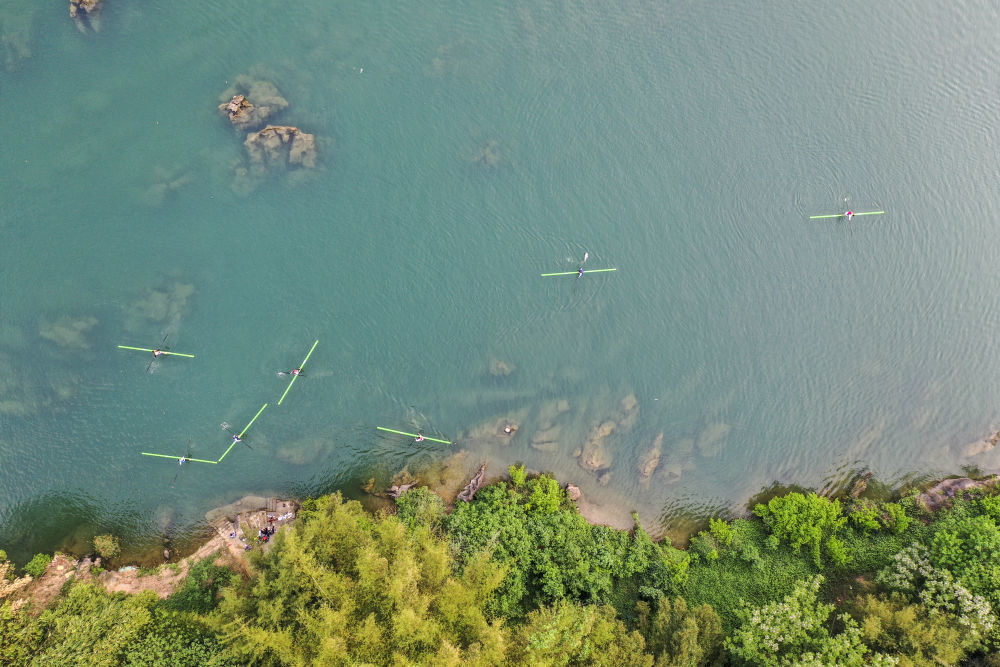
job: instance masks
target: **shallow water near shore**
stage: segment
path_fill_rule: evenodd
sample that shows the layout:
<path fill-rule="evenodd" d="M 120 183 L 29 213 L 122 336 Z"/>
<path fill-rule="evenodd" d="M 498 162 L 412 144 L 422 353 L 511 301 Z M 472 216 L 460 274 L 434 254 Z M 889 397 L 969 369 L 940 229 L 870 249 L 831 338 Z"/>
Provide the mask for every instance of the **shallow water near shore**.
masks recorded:
<path fill-rule="evenodd" d="M 626 517 L 633 508 L 653 533 L 676 528 L 679 521 L 733 511 L 772 482 L 837 487 L 862 469 L 891 485 L 976 465 L 1000 468 L 992 452 L 966 457 L 966 445 L 1000 428 L 997 285 L 999 49 L 996 6 L 973 2 L 882 7 L 853 1 L 822 8 L 782 2 L 752 9 L 680 2 L 441 4 L 419 1 L 392 8 L 310 1 L 280 8 L 187 0 L 154 6 L 108 0 L 98 33 L 78 31 L 61 5 L 1 9 L 0 114 L 8 123 L 0 169 L 0 454 L 0 546 L 19 559 L 63 545 L 83 549 L 92 533 L 113 530 L 137 546 L 198 533 L 206 511 L 250 493 L 299 496 L 339 489 L 355 497 L 364 481 L 468 449 L 470 467 L 488 459 L 494 474 L 516 460 L 580 485 L 586 498 Z M 317 135 L 319 168 L 245 179 L 243 139 L 215 109 L 238 74 L 272 82 L 291 105 L 273 120 Z M 598 423 L 616 422 L 600 453 L 605 487 L 572 456 Z M 219 423 L 242 427 L 266 401 L 270 406 L 219 466 L 141 457 L 143 451 L 216 460 L 231 441 Z M 156 361 L 114 346 L 155 347 L 166 336 L 171 349 L 197 356 Z M 319 339 L 304 376 L 279 407 L 284 378 Z M 376 425 L 456 440 L 456 448 L 378 433 Z M 845 209 L 887 211 L 850 222 L 806 218 Z M 636 469 L 662 432 L 659 463 L 648 481 Z M 541 279 L 543 272 L 575 270 L 588 251 L 587 268 L 618 271 Z M 508 418 L 521 426 L 511 439 L 489 430 Z M 621 407 L 634 394 L 636 414 Z M 536 437 L 556 426 L 551 442 Z"/>

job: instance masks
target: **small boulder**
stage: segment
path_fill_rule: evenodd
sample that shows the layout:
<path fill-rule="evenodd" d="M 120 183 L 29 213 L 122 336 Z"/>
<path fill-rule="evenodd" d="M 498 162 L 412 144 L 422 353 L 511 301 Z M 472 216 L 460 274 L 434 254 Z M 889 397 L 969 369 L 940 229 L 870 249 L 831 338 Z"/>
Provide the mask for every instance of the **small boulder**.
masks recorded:
<path fill-rule="evenodd" d="M 569 483 L 566 486 L 566 490 L 567 494 L 571 501 L 575 501 L 579 500 L 582 496 L 582 492 L 579 487 L 573 484 Z"/>

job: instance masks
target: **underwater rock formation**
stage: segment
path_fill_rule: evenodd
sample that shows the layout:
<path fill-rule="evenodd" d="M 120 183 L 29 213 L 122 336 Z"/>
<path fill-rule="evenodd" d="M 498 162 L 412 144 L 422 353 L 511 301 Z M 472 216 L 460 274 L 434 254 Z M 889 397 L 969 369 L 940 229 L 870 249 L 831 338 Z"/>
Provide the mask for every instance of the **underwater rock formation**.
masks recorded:
<path fill-rule="evenodd" d="M 638 475 L 640 483 L 647 483 L 659 465 L 662 451 L 662 445 L 664 438 L 662 430 L 655 439 L 650 449 L 645 452 L 640 458 L 638 464 Z"/>
<path fill-rule="evenodd" d="M 70 0 L 70 16 L 74 21 L 77 27 L 81 32 L 86 33 L 88 29 L 98 32 L 101 26 L 99 14 L 101 7 L 101 0 Z"/>
<path fill-rule="evenodd" d="M 607 450 L 605 439 L 618 427 L 614 421 L 606 420 L 592 428 L 582 449 L 579 464 L 583 469 L 594 472 L 611 467 L 612 457 Z"/>
<path fill-rule="evenodd" d="M 499 377 L 503 377 L 508 376 L 516 369 L 515 365 L 496 358 L 495 358 L 490 361 L 489 368 L 489 372 L 492 376 Z"/>
<path fill-rule="evenodd" d="M 250 133 L 245 140 L 245 144 L 251 164 L 260 167 L 281 165 L 314 168 L 316 163 L 316 153 L 315 136 L 304 132 L 295 127 L 287 126 L 268 126 L 258 132 Z"/>
<path fill-rule="evenodd" d="M 219 99 L 223 101 L 218 107 L 221 113 L 228 117 L 234 127 L 244 130 L 250 130 L 264 125 L 271 117 L 289 106 L 288 101 L 278 93 L 277 89 L 271 82 L 254 79 L 246 75 L 238 75 L 230 88 L 223 92 Z"/>
<path fill-rule="evenodd" d="M 195 290 L 194 285 L 180 282 L 175 282 L 164 287 L 148 290 L 139 301 L 135 302 L 128 310 L 130 328 L 143 328 L 149 322 L 156 323 L 177 322 L 186 310 L 188 300 Z"/>
<path fill-rule="evenodd" d="M 697 443 L 697 448 L 702 456 L 708 458 L 713 458 L 718 456 L 724 447 L 728 435 L 732 427 L 729 424 L 718 422 L 707 425 L 698 436 Z"/>
<path fill-rule="evenodd" d="M 51 323 L 43 323 L 40 327 L 39 333 L 44 338 L 64 347 L 86 349 L 90 347 L 85 337 L 88 331 L 98 324 L 96 317 L 90 316 L 75 318 L 64 316 Z"/>
<path fill-rule="evenodd" d="M 491 140 L 477 152 L 472 159 L 472 163 L 489 170 L 497 168 L 500 164 L 502 160 L 502 154 L 500 150 L 499 143 L 495 140 Z"/>

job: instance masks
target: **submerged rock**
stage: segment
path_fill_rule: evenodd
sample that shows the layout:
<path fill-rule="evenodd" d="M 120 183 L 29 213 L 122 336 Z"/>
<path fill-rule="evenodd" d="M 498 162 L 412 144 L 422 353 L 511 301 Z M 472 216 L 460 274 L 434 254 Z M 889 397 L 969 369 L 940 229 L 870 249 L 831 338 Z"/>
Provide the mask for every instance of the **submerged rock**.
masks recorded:
<path fill-rule="evenodd" d="M 316 144 L 314 135 L 303 132 L 298 128 L 289 126 L 268 126 L 258 132 L 249 134 L 244 142 L 251 164 L 258 167 L 285 166 L 314 168 L 316 164 Z"/>
<path fill-rule="evenodd" d="M 517 368 L 514 364 L 506 362 L 497 358 L 493 358 L 489 364 L 489 373 L 496 377 L 503 377 L 508 376 Z"/>
<path fill-rule="evenodd" d="M 616 428 L 616 422 L 609 420 L 605 420 L 592 429 L 583 447 L 579 464 L 583 469 L 594 472 L 611 467 L 612 457 L 606 447 L 605 440 Z"/>
<path fill-rule="evenodd" d="M 697 447 L 702 456 L 708 458 L 713 458 L 718 456 L 724 447 L 728 435 L 732 427 L 728 424 L 719 422 L 710 424 L 704 428 L 698 437 L 697 443 Z"/>
<path fill-rule="evenodd" d="M 616 421 L 618 428 L 622 431 L 630 430 L 634 426 L 638 419 L 639 413 L 639 404 L 634 392 L 622 398 L 620 413 Z"/>
<path fill-rule="evenodd" d="M 640 482 L 648 482 L 650 478 L 658 467 L 662 452 L 662 445 L 664 438 L 662 430 L 654 441 L 650 449 L 645 452 L 640 458 L 638 464 L 638 474 Z"/>
<path fill-rule="evenodd" d="M 272 117 L 289 106 L 288 101 L 280 95 L 276 87 L 268 81 L 254 79 L 246 75 L 238 75 L 230 88 L 223 92 L 220 98 L 223 102 L 218 106 L 220 113 L 228 117 L 234 127 L 244 130 L 249 130 L 262 126 Z"/>
<path fill-rule="evenodd" d="M 559 436 L 562 426 L 556 425 L 548 428 L 537 431 L 532 437 L 530 445 L 536 450 L 553 452 L 559 449 Z"/>
<path fill-rule="evenodd" d="M 88 331 L 96 326 L 98 321 L 95 317 L 89 316 L 74 318 L 64 316 L 51 323 L 42 324 L 39 332 L 42 337 L 64 347 L 68 347 L 85 349 L 90 347 L 85 337 Z"/>
<path fill-rule="evenodd" d="M 99 14 L 101 7 L 101 0 L 70 0 L 70 5 L 69 10 L 70 16 L 74 21 L 78 30 L 85 33 L 89 29 L 98 32 L 101 26 Z"/>
<path fill-rule="evenodd" d="M 502 160 L 502 155 L 500 150 L 499 143 L 495 140 L 491 140 L 476 153 L 472 160 L 473 163 L 485 169 L 492 170 L 499 166 Z"/>

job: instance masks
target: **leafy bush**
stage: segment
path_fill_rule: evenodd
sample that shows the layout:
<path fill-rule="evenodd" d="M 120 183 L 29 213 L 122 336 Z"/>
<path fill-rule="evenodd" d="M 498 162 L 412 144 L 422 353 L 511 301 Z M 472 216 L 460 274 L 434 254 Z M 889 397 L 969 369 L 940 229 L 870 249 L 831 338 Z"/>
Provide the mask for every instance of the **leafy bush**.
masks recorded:
<path fill-rule="evenodd" d="M 52 556 L 40 553 L 35 555 L 24 567 L 24 572 L 36 578 L 42 576 L 45 572 L 49 564 L 52 560 Z"/>
<path fill-rule="evenodd" d="M 484 486 L 472 502 L 458 504 L 444 522 L 448 537 L 456 552 L 459 566 L 476 554 L 486 551 L 495 562 L 508 565 L 507 576 L 487 607 L 490 614 L 517 618 L 536 608 L 552 604 L 561 599 L 592 602 L 610 602 L 618 583 L 642 573 L 653 563 L 660 560 L 660 550 L 638 526 L 632 535 L 601 526 L 590 526 L 574 507 L 565 505 L 565 494 L 554 479 L 544 475 L 529 481 L 521 491 L 510 489 L 503 483 Z"/>
<path fill-rule="evenodd" d="M 218 595 L 220 590 L 231 582 L 234 575 L 233 570 L 213 564 L 214 557 L 209 557 L 198 562 L 191 567 L 182 587 L 167 598 L 161 603 L 162 607 L 167 610 L 191 612 L 205 614 L 215 609 L 218 603 Z"/>
<path fill-rule="evenodd" d="M 93 540 L 94 547 L 98 554 L 105 559 L 111 559 L 120 554 L 120 546 L 117 538 L 110 534 L 95 536 Z"/>
<path fill-rule="evenodd" d="M 862 631 L 856 622 L 845 614 L 839 617 L 844 631 L 832 635 L 826 625 L 835 605 L 819 602 L 818 594 L 823 578 L 818 575 L 810 579 L 799 582 L 790 594 L 780 602 L 771 603 L 758 608 L 745 608 L 741 614 L 743 622 L 737 631 L 725 641 L 725 646 L 737 664 L 754 665 L 781 665 L 785 664 L 862 666 L 867 665 L 895 665 L 892 659 L 880 654 L 870 655 L 862 639 Z"/>
<path fill-rule="evenodd" d="M 616 618 L 614 608 L 604 605 L 576 605 L 563 601 L 552 606 L 533 611 L 527 617 L 524 624 L 517 628 L 512 639 L 509 664 L 524 665 L 587 665 L 613 667 L 625 665 L 636 667 L 653 667 L 653 657 L 644 652 L 644 640 L 638 632 L 628 630 L 622 622 Z"/>
<path fill-rule="evenodd" d="M 511 465 L 509 468 L 509 474 L 512 484 L 515 489 L 519 489 L 525 485 L 527 476 L 524 465 Z"/>
<path fill-rule="evenodd" d="M 396 500 L 398 517 L 406 525 L 411 528 L 418 526 L 426 526 L 436 530 L 440 528 L 445 515 L 445 508 L 442 499 L 425 487 L 412 488 L 403 494 Z"/>
<path fill-rule="evenodd" d="M 821 545 L 825 537 L 839 531 L 845 524 L 846 518 L 842 517 L 840 502 L 811 493 L 807 496 L 797 492 L 792 492 L 787 495 L 771 499 L 767 505 L 758 504 L 754 509 L 754 513 L 762 518 L 775 537 L 787 543 L 796 550 L 805 545 L 810 545 L 814 565 L 821 569 Z"/>
<path fill-rule="evenodd" d="M 878 530 L 881 526 L 879 519 L 879 511 L 875 502 L 867 499 L 861 499 L 854 502 L 852 508 L 847 517 L 851 524 L 866 532 L 872 532 Z"/>
<path fill-rule="evenodd" d="M 730 546 L 734 538 L 734 533 L 729 523 L 721 519 L 710 518 L 710 533 L 721 546 Z"/>
<path fill-rule="evenodd" d="M 930 667 L 958 664 L 967 652 L 964 630 L 954 617 L 948 614 L 932 613 L 924 605 L 909 603 L 900 593 L 889 596 L 866 595 L 858 600 L 853 613 L 859 622 L 866 642 L 874 649 L 906 658 L 910 664 L 919 667 Z"/>
<path fill-rule="evenodd" d="M 555 479 L 548 475 L 543 474 L 527 483 L 527 488 L 530 494 L 525 507 L 526 511 L 546 514 L 550 514 L 559 510 L 566 498 L 566 494 Z"/>
<path fill-rule="evenodd" d="M 647 650 L 655 656 L 657 665 L 683 665 L 692 667 L 713 664 L 717 661 L 721 652 L 723 636 L 721 619 L 707 603 L 690 610 L 684 599 L 679 597 L 673 600 L 665 597 L 659 600 L 655 614 L 650 614 L 650 606 L 644 600 L 637 603 L 638 626 L 646 641 Z"/>

